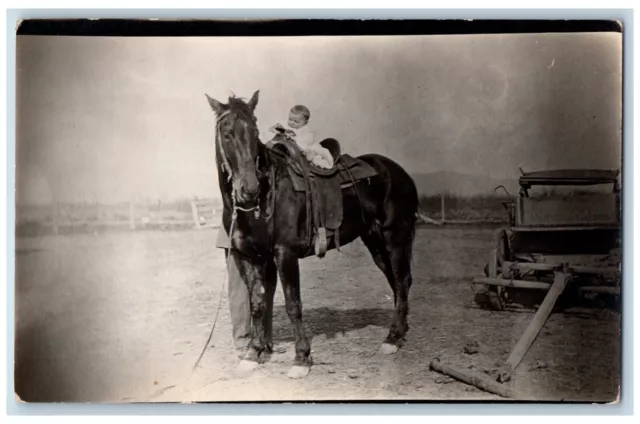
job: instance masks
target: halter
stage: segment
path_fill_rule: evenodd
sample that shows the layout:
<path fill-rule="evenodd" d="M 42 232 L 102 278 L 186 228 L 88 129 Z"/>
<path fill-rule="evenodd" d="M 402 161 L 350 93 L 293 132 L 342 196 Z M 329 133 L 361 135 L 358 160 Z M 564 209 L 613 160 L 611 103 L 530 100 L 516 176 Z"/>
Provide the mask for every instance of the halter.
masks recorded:
<path fill-rule="evenodd" d="M 218 116 L 216 122 L 216 144 L 218 144 L 220 149 L 223 162 L 222 166 L 224 171 L 228 174 L 227 182 L 231 181 L 232 177 L 232 172 L 225 152 L 223 143 L 220 141 L 221 137 L 219 125 L 223 118 L 230 114 L 230 110 L 228 110 Z"/>
<path fill-rule="evenodd" d="M 224 148 L 224 144 L 221 139 L 220 121 L 232 112 L 228 110 L 218 116 L 216 122 L 216 144 L 219 146 L 223 163 L 222 162 L 223 171 L 227 173 L 227 184 L 233 180 L 233 174 Z M 255 206 L 251 208 L 242 208 L 236 204 L 236 191 L 232 184 L 231 190 L 232 196 L 232 225 L 237 217 L 237 211 L 249 212 L 253 211 L 255 219 L 258 219 L 260 215 L 260 207 L 259 203 Z M 256 170 L 258 169 L 259 163 L 259 157 L 256 157 Z"/>

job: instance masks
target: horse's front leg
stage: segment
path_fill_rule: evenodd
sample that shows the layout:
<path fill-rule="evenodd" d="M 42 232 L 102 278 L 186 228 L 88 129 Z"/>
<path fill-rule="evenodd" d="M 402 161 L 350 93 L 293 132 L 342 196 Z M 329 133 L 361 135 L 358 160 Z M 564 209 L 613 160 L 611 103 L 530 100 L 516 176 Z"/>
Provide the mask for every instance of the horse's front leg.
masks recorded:
<path fill-rule="evenodd" d="M 268 331 L 268 326 L 265 321 L 271 316 L 266 309 L 272 304 L 268 299 L 268 296 L 273 296 L 274 289 L 269 290 L 266 272 L 266 265 L 261 263 L 256 263 L 235 253 L 234 258 L 237 262 L 239 272 L 247 285 L 250 297 L 251 331 L 251 339 L 248 350 L 238 367 L 239 371 L 249 371 L 255 369 L 259 364 L 263 351 L 271 349 Z"/>
<path fill-rule="evenodd" d="M 279 246 L 276 250 L 276 264 L 280 278 L 284 293 L 287 313 L 294 327 L 296 340 L 295 345 L 296 354 L 294 364 L 287 375 L 291 378 L 300 378 L 304 377 L 309 373 L 312 361 L 310 354 L 311 349 L 310 344 L 304 332 L 302 317 L 302 305 L 300 291 L 300 279 L 298 258 L 292 250 Z"/>

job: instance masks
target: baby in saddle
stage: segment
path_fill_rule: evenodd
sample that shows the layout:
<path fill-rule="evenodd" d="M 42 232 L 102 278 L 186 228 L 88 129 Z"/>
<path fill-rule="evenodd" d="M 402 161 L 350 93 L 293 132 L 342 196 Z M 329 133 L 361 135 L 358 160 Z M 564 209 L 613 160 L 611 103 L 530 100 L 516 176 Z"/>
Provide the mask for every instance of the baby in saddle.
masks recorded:
<path fill-rule="evenodd" d="M 321 168 L 328 169 L 332 168 L 334 163 L 333 158 L 329 150 L 323 147 L 315 138 L 315 136 L 309 125 L 310 112 L 307 107 L 301 105 L 297 105 L 290 109 L 286 127 L 278 123 L 271 127 L 270 131 L 276 133 L 281 133 L 294 141 L 300 148 L 306 157 L 308 161 Z"/>

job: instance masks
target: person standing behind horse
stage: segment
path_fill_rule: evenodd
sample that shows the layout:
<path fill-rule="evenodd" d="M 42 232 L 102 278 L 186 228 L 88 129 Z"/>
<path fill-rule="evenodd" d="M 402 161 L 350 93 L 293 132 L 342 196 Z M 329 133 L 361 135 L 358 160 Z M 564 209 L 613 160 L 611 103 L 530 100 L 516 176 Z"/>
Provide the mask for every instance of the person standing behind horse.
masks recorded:
<path fill-rule="evenodd" d="M 325 148 L 316 140 L 315 135 L 309 124 L 310 112 L 306 106 L 301 105 L 297 105 L 291 108 L 287 121 L 288 129 L 278 123 L 270 128 L 270 132 L 282 132 L 297 144 L 310 162 L 319 167 L 329 169 L 333 166 L 333 158 L 329 150 Z"/>
<path fill-rule="evenodd" d="M 226 261 L 228 277 L 228 296 L 230 316 L 232 325 L 232 335 L 235 347 L 238 350 L 244 351 L 248 346 L 250 341 L 251 321 L 249 292 L 241 276 L 234 260 Z M 228 251 L 231 247 L 229 238 L 221 222 L 217 236 L 216 243 L 216 247 L 225 249 L 225 258 L 228 254 Z"/>

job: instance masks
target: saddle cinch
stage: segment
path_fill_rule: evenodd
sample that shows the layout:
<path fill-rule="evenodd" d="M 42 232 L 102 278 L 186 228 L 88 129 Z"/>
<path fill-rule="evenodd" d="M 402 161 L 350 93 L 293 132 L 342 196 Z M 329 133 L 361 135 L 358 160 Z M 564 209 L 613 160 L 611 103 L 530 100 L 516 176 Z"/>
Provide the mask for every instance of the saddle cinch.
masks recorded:
<path fill-rule="evenodd" d="M 333 237 L 336 248 L 339 250 L 339 231 L 343 218 L 343 200 L 342 189 L 349 187 L 362 180 L 376 176 L 378 172 L 365 162 L 346 154 L 342 154 L 339 142 L 332 138 L 323 139 L 320 144 L 331 152 L 334 159 L 334 166 L 329 169 L 321 168 L 308 161 L 297 144 L 293 141 L 283 136 L 277 136 L 267 144 L 272 150 L 281 152 L 287 161 L 289 175 L 295 191 L 306 193 L 306 201 L 307 217 L 311 217 L 307 222 L 309 241 L 314 243 L 315 253 L 318 257 L 324 257 L 331 237 Z"/>

